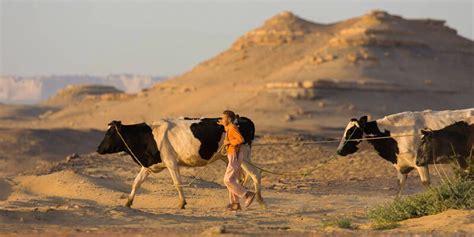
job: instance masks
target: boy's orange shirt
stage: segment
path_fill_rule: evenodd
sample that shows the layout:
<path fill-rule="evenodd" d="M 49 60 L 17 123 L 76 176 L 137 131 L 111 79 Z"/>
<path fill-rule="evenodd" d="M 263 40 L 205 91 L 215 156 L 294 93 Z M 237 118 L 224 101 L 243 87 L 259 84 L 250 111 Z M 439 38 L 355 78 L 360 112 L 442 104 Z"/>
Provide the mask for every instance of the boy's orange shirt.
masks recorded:
<path fill-rule="evenodd" d="M 227 147 L 227 154 L 232 154 L 236 155 L 237 153 L 237 148 L 240 144 L 244 143 L 244 139 L 240 133 L 237 127 L 233 124 L 229 124 L 227 127 L 227 140 L 229 141 L 229 145 Z"/>

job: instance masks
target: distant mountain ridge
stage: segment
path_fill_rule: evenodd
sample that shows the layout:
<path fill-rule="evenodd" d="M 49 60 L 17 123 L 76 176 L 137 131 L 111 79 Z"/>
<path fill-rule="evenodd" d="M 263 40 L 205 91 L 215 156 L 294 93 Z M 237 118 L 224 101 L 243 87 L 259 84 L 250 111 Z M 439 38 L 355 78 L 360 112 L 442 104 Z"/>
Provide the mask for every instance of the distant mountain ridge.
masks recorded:
<path fill-rule="evenodd" d="M 69 85 L 84 84 L 92 84 L 112 86 L 127 93 L 136 93 L 145 88 L 149 88 L 154 84 L 165 79 L 165 77 L 125 74 L 112 74 L 105 76 L 79 75 L 58 75 L 48 76 L 28 77 L 6 76 L 0 76 L 0 102 L 5 103 L 25 103 L 29 104 L 38 102 L 44 100 L 53 95 L 61 89 Z"/>

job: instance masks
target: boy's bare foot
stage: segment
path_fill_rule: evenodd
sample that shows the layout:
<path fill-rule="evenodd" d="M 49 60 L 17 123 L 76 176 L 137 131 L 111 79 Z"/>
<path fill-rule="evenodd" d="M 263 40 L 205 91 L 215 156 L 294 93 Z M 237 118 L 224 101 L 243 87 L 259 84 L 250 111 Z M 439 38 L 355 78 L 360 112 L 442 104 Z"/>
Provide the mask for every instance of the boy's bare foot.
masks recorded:
<path fill-rule="evenodd" d="M 232 203 L 234 204 L 229 204 L 226 209 L 229 211 L 240 211 L 241 209 L 240 203 Z"/>
<path fill-rule="evenodd" d="M 254 192 L 248 191 L 245 195 L 245 206 L 246 208 L 250 206 L 252 203 L 254 199 L 256 194 Z"/>

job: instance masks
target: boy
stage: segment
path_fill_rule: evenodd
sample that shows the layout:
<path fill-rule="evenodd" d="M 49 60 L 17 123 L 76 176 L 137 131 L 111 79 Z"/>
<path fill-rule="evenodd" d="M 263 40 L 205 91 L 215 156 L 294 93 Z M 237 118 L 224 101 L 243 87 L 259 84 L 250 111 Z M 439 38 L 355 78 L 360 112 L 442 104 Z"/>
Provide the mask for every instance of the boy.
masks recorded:
<path fill-rule="evenodd" d="M 255 192 L 248 191 L 241 185 L 239 184 L 238 180 L 241 170 L 241 165 L 244 159 L 243 154 L 239 154 L 239 145 L 243 143 L 244 140 L 238 129 L 233 122 L 236 118 L 235 112 L 226 109 L 223 113 L 221 120 L 218 121 L 218 124 L 223 125 L 225 129 L 226 133 L 226 137 L 224 143 L 227 147 L 227 151 L 228 163 L 224 178 L 224 182 L 228 190 L 229 194 L 230 203 L 227 207 L 227 210 L 232 211 L 237 211 L 241 209 L 239 198 L 245 198 L 245 207 L 250 206 L 255 196 Z"/>

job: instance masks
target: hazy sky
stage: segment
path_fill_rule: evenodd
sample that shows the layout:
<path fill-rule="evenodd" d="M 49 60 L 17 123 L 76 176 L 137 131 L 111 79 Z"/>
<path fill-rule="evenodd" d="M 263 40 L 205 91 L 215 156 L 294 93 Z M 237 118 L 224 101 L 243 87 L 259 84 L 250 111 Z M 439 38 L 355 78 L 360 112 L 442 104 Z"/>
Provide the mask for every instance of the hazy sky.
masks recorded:
<path fill-rule="evenodd" d="M 383 9 L 395 14 L 410 18 L 433 18 L 447 20 L 448 25 L 456 29 L 462 36 L 473 39 L 473 0 L 462 1 L 452 0 L 439 1 L 435 0 L 392 0 L 354 1 L 356 0 L 300 1 L 291 0 L 283 1 L 177 1 L 112 1 L 108 0 L 86 1 L 73 0 L 65 1 L 12 1 L 0 0 L 1 42 L 0 74 L 7 75 L 92 74 L 127 73 L 162 75 L 176 75 L 188 70 L 198 63 L 215 55 L 230 46 L 239 36 L 252 29 L 261 25 L 263 21 L 283 10 L 289 10 L 306 19 L 322 23 L 329 23 L 364 14 L 373 9 Z"/>

